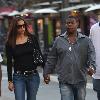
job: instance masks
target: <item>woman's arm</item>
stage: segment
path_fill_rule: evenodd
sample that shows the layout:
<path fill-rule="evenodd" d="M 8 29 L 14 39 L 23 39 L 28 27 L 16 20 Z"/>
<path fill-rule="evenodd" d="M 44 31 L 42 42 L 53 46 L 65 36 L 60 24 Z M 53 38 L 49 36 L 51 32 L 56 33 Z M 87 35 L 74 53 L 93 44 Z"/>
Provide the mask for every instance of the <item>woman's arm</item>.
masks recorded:
<path fill-rule="evenodd" d="M 6 51 L 7 63 L 7 69 L 8 77 L 8 81 L 12 81 L 12 57 L 13 59 L 12 54 L 12 50 L 11 45 L 10 47 L 7 43 L 6 45 Z"/>

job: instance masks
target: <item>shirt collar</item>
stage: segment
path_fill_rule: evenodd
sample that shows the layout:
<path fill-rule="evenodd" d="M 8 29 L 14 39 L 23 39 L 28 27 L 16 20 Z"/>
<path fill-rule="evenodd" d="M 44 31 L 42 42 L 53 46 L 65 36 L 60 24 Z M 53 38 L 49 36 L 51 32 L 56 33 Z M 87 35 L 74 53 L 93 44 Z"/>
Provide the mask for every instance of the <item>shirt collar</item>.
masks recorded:
<path fill-rule="evenodd" d="M 77 39 L 82 38 L 86 37 L 84 36 L 86 35 L 81 34 L 83 33 L 77 32 Z M 60 35 L 62 37 L 67 38 L 68 37 L 67 30 L 66 32 Z"/>

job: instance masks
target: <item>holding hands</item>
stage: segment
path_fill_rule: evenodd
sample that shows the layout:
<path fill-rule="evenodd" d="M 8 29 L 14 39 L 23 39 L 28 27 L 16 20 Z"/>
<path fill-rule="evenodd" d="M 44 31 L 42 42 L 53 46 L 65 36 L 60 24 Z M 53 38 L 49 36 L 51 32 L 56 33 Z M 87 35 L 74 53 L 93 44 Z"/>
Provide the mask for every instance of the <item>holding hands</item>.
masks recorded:
<path fill-rule="evenodd" d="M 44 78 L 44 82 L 47 84 L 49 84 L 50 80 L 50 75 L 49 74 L 45 76 L 43 76 Z"/>
<path fill-rule="evenodd" d="M 11 92 L 12 91 L 14 90 L 14 86 L 13 82 L 9 81 L 8 84 L 8 88 Z"/>
<path fill-rule="evenodd" d="M 95 73 L 95 69 L 91 66 L 87 69 L 87 74 L 91 76 Z"/>

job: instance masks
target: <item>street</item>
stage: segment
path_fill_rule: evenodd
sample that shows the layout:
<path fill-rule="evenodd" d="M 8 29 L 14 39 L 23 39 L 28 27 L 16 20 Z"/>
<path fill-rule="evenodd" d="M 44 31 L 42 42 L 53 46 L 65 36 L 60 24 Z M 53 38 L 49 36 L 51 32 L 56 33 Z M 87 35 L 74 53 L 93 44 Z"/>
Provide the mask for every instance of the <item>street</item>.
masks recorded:
<path fill-rule="evenodd" d="M 54 81 L 54 80 L 49 83 L 49 85 L 44 84 L 42 77 L 41 78 L 41 82 L 37 96 L 37 100 L 60 100 L 60 96 L 58 82 Z M 14 96 L 13 92 L 10 92 L 7 87 L 7 82 L 6 67 L 4 66 L 2 66 L 3 75 L 2 86 L 2 97 L 0 97 L 0 100 L 14 100 Z M 96 93 L 91 89 L 93 88 L 87 88 L 87 91 L 86 100 L 97 100 L 96 95 Z M 41 77 L 41 74 L 40 75 Z"/>

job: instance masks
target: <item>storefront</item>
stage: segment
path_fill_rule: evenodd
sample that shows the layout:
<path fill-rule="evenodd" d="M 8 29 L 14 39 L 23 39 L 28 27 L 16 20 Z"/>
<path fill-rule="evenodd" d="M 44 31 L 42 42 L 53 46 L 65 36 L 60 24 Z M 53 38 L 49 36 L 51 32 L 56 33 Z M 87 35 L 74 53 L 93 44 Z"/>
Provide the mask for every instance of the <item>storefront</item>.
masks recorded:
<path fill-rule="evenodd" d="M 55 40 L 55 37 L 59 35 L 61 32 L 61 22 L 59 14 L 44 14 L 34 17 L 34 25 L 35 33 L 39 39 L 41 49 L 43 53 L 44 53 L 48 52 L 52 45 L 54 40 Z"/>

